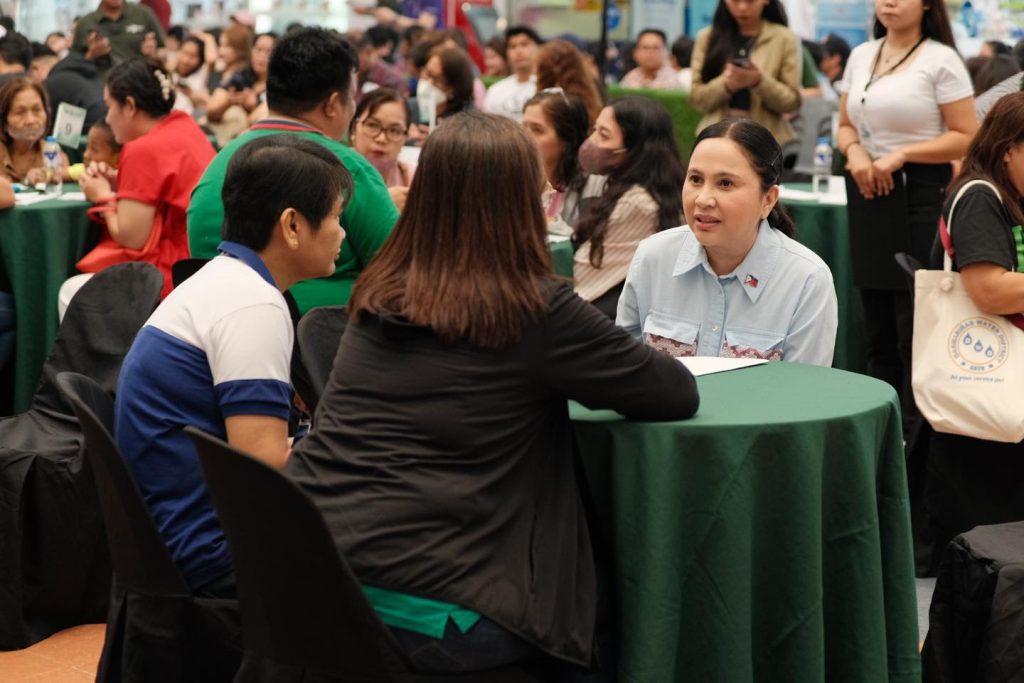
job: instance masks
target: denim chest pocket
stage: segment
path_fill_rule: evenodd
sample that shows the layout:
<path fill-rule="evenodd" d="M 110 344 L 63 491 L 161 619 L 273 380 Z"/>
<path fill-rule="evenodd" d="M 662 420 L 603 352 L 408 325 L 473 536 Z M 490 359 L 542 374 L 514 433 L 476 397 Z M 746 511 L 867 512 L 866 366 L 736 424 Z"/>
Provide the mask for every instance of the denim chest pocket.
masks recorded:
<path fill-rule="evenodd" d="M 783 360 L 783 349 L 786 335 L 777 332 L 730 327 L 726 330 L 720 354 L 721 357 L 736 358 L 753 358 L 769 360 Z"/>
<path fill-rule="evenodd" d="M 699 322 L 667 315 L 656 311 L 651 311 L 643 322 L 643 338 L 646 345 L 674 357 L 689 356 L 696 356 L 699 338 L 700 324 Z"/>

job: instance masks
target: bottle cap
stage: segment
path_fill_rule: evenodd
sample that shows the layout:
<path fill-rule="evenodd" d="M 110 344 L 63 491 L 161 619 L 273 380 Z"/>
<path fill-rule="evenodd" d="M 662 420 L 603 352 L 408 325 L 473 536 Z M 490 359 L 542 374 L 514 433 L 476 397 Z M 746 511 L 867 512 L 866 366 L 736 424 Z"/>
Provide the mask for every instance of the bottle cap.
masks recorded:
<path fill-rule="evenodd" d="M 46 142 L 56 142 L 57 140 L 55 136 L 51 135 L 50 135 L 46 137 Z"/>

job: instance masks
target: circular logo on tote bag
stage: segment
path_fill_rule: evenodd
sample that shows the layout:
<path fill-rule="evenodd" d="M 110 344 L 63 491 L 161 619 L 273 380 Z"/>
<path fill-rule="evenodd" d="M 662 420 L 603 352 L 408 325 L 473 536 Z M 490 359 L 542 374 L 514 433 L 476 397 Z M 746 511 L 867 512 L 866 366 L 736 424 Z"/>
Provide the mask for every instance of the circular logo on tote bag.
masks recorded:
<path fill-rule="evenodd" d="M 996 370 L 1007 360 L 1008 346 L 1003 330 L 989 318 L 969 318 L 955 326 L 949 339 L 949 352 L 953 361 L 960 369 L 975 373 L 984 374 Z"/>

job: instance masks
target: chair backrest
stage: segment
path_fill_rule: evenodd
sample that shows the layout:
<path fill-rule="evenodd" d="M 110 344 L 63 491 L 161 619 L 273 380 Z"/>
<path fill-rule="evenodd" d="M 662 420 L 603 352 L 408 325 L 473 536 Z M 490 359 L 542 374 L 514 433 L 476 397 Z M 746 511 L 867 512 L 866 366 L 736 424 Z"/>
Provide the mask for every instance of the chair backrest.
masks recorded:
<path fill-rule="evenodd" d="M 56 341 L 43 367 L 41 380 L 32 401 L 32 409 L 46 409 L 66 414 L 66 406 L 55 383 L 58 374 L 67 371 L 83 374 L 94 380 L 108 395 L 114 393 L 122 362 L 138 332 L 159 303 L 164 278 L 159 270 L 147 263 L 133 262 L 108 267 L 88 280 L 71 301 L 59 329 Z"/>
<path fill-rule="evenodd" d="M 243 634 L 247 650 L 263 661 L 285 663 L 319 671 L 345 681 L 389 681 L 406 678 L 409 672 L 394 640 L 369 603 L 357 579 L 338 551 L 322 516 L 311 500 L 279 471 L 190 426 L 185 430 L 195 443 L 211 497 L 234 558 Z"/>
<path fill-rule="evenodd" d="M 181 259 L 173 263 L 171 269 L 173 286 L 176 287 L 193 275 L 207 263 L 210 259 L 194 258 L 189 258 L 185 259 Z"/>
<path fill-rule="evenodd" d="M 347 308 L 343 306 L 315 307 L 305 314 L 299 322 L 296 334 L 296 339 L 302 364 L 307 376 L 304 381 L 294 381 L 296 390 L 313 413 L 330 376 L 340 341 L 348 322 Z"/>
<path fill-rule="evenodd" d="M 799 141 L 797 159 L 794 170 L 800 173 L 811 175 L 814 171 L 814 152 L 818 139 L 823 136 L 829 137 L 831 133 L 831 126 L 832 114 L 838 109 L 838 103 L 827 100 L 820 97 L 803 99 L 799 115 L 800 124 L 798 134 Z"/>
<path fill-rule="evenodd" d="M 119 588 L 146 595 L 188 594 L 189 590 L 177 569 L 109 429 L 113 422 L 114 407 L 111 397 L 89 377 L 64 371 L 55 381 L 78 417 L 85 438 L 86 462 L 94 477 L 113 567 Z"/>

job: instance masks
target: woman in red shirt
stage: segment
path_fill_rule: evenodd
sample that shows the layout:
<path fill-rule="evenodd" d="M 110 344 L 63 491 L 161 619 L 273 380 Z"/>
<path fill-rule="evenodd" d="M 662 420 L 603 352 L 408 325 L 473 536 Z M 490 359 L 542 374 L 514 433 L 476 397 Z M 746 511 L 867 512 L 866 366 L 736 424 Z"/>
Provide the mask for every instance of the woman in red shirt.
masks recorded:
<path fill-rule="evenodd" d="M 161 67 L 142 58 L 116 65 L 108 74 L 104 97 L 108 110 L 106 119 L 122 149 L 119 170 L 112 169 L 103 163 L 92 163 L 80 181 L 85 196 L 96 205 L 91 211 L 105 222 L 106 230 L 99 244 L 79 261 L 77 268 L 89 275 L 113 264 L 131 261 L 145 261 L 159 268 L 166 279 L 162 295 L 166 296 L 172 288 L 171 267 L 174 262 L 189 256 L 186 223 L 186 213 L 191 192 L 215 154 L 213 147 L 191 117 L 181 111 L 172 111 L 175 95 L 170 75 Z M 59 297 L 61 313 L 88 275 L 73 277 L 63 284 Z"/>

